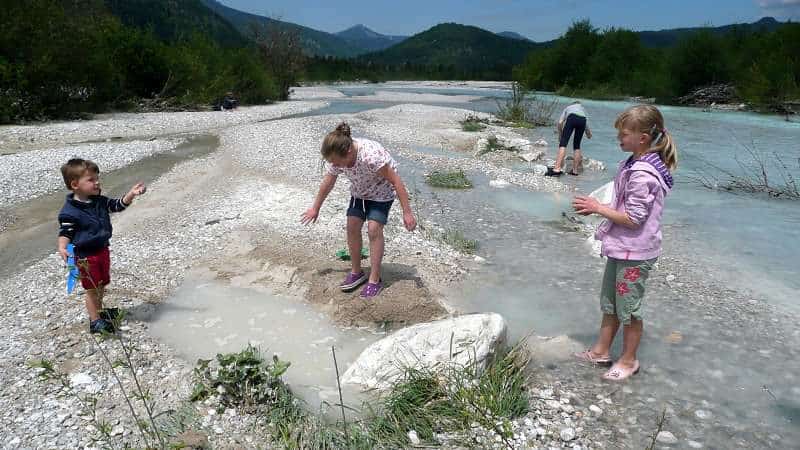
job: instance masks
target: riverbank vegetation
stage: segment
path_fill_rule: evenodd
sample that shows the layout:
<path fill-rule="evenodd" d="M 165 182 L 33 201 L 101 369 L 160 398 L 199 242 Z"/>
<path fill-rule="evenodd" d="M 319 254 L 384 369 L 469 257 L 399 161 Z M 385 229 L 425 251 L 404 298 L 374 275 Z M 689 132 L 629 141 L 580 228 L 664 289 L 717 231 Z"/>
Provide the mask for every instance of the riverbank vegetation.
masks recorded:
<path fill-rule="evenodd" d="M 32 0 L 25 2 L 2 2 L 0 45 L 0 123 L 57 118 L 75 118 L 87 113 L 111 110 L 141 110 L 143 105 L 161 109 L 209 109 L 227 92 L 231 90 L 242 104 L 266 103 L 287 98 L 299 72 L 296 65 L 288 67 L 295 72 L 286 73 L 287 66 L 274 64 L 277 59 L 285 60 L 285 55 L 294 51 L 292 36 L 265 32 L 254 35 L 252 40 L 215 39 L 215 35 L 200 24 L 167 23 L 163 28 L 175 30 L 184 25 L 183 32 L 164 35 L 158 33 L 159 27 L 140 28 L 123 23 L 104 2 L 94 0 L 71 2 L 52 0 Z M 165 15 L 171 20 L 179 21 L 180 11 Z M 163 7 L 180 8 L 180 3 Z"/>
<path fill-rule="evenodd" d="M 800 23 L 787 23 L 772 31 L 753 31 L 735 28 L 724 34 L 714 33 L 709 29 L 702 29 L 682 37 L 673 47 L 659 48 L 646 47 L 636 32 L 618 28 L 599 30 L 587 20 L 574 23 L 552 47 L 531 51 L 524 64 L 515 68 L 515 78 L 531 89 L 554 91 L 566 95 L 604 99 L 617 99 L 629 96 L 653 97 L 656 101 L 669 103 L 699 87 L 716 84 L 730 84 L 735 87 L 736 99 L 759 107 L 776 108 L 800 97 Z"/>

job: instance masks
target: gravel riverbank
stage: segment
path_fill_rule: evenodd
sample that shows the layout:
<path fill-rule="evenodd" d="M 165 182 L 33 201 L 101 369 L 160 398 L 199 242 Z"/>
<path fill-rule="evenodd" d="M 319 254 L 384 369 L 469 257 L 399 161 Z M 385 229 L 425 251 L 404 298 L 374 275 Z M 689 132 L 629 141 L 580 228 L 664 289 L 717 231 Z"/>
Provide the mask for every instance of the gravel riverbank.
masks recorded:
<path fill-rule="evenodd" d="M 300 214 L 310 205 L 320 182 L 319 143 L 340 117 L 347 119 L 356 135 L 376 139 L 393 152 L 426 170 L 455 167 L 481 172 L 531 190 L 566 191 L 570 189 L 558 181 L 509 169 L 490 159 L 465 158 L 462 162 L 420 151 L 420 147 L 445 148 L 470 156 L 474 151 L 475 134 L 459 131 L 466 110 L 409 104 L 348 115 L 271 119 L 324 106 L 322 101 L 297 101 L 225 113 L 164 113 L 120 115 L 96 121 L 0 128 L 0 141 L 26 148 L 25 152 L 9 156 L 9 173 L 23 172 L 29 181 L 8 180 L 5 188 L 24 200 L 58 188 L 57 167 L 69 153 L 96 158 L 104 170 L 123 166 L 150 153 L 165 151 L 183 137 L 162 137 L 173 134 L 203 132 L 219 136 L 220 148 L 208 156 L 181 163 L 155 181 L 131 209 L 114 217 L 113 280 L 106 299 L 130 313 L 121 334 L 138 348 L 133 361 L 140 381 L 149 386 L 160 410 L 181 409 L 196 419 L 193 430 L 209 439 L 215 448 L 268 448 L 265 423 L 234 409 L 218 414 L 209 404 L 185 405 L 192 388 L 192 362 L 183 361 L 178 351 L 154 339 L 147 329 L 160 308 L 192 269 L 210 270 L 221 280 L 230 280 L 224 270 L 237 271 L 248 284 L 289 291 L 343 325 L 364 325 L 383 313 L 399 324 L 421 321 L 454 312 L 447 301 L 448 288 L 478 270 L 487 270 L 479 259 L 457 252 L 420 230 L 410 233 L 403 230 L 399 208 L 394 208 L 386 232 L 386 264 L 400 269 L 388 272 L 393 281 L 375 305 L 354 307 L 350 299 L 333 295 L 342 264 L 329 256 L 344 243 L 344 212 L 348 197 L 347 182 L 340 182 L 325 204 L 316 225 L 309 228 L 298 225 Z M 48 359 L 71 377 L 78 392 L 98 394 L 97 414 L 110 422 L 116 441 L 105 445 L 141 444 L 104 353 L 113 361 L 122 355 L 113 339 L 97 344 L 88 333 L 82 298 L 64 295 L 64 267 L 55 253 L 0 281 L 0 321 L 0 424 L 3 428 L 2 448 L 93 448 L 94 428 L 76 400 L 57 384 L 37 381 L 39 371 L 28 366 L 33 360 Z M 630 425 L 621 393 L 645 396 L 639 390 L 619 391 L 586 379 L 586 373 L 565 365 L 563 371 L 547 368 L 530 382 L 532 412 L 514 422 L 516 448 L 641 448 L 640 436 L 655 425 L 644 420 Z M 674 296 L 726 306 L 727 292 L 693 297 L 693 289 L 704 283 L 666 259 L 665 270 L 676 275 L 681 285 L 657 283 L 662 293 L 674 288 Z M 500 439 L 489 430 L 473 430 L 482 449 L 501 445 Z M 69 144 L 114 136 L 146 138 L 136 142 Z M 730 312 L 737 320 L 741 314 L 755 314 L 761 326 L 769 322 L 753 303 L 743 311 Z M 669 429 L 684 442 L 700 440 L 695 432 Z M 119 370 L 123 385 L 130 390 L 134 382 L 128 372 Z M 783 336 L 785 346 L 798 341 L 797 333 Z M 306 97 L 336 96 L 322 89 Z"/>

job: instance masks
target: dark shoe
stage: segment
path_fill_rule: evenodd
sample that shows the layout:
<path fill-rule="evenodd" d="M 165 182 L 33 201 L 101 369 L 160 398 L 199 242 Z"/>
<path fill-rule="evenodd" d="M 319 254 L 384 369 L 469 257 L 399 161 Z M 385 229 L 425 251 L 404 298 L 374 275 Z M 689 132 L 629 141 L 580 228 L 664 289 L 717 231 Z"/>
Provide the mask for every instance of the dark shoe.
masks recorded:
<path fill-rule="evenodd" d="M 545 176 L 552 177 L 560 177 L 563 173 L 563 171 L 555 171 L 552 167 L 548 167 Z"/>
<path fill-rule="evenodd" d="M 568 174 L 573 176 L 577 176 L 580 174 L 576 173 L 573 169 L 573 171 L 568 172 Z"/>
<path fill-rule="evenodd" d="M 365 299 L 370 299 L 375 297 L 382 291 L 383 287 L 382 280 L 377 283 L 368 283 L 363 289 L 360 294 L 360 298 L 361 297 Z"/>
<path fill-rule="evenodd" d="M 116 321 L 120 317 L 120 313 L 118 308 L 105 308 L 99 312 L 100 318 L 110 322 Z"/>
<path fill-rule="evenodd" d="M 347 276 L 343 282 L 339 286 L 341 290 L 346 292 L 354 289 L 364 282 L 368 279 L 367 275 L 362 271 L 360 273 L 356 274 L 349 272 Z"/>
<path fill-rule="evenodd" d="M 115 331 L 114 325 L 110 322 L 101 318 L 90 322 L 90 328 L 89 326 L 90 333 L 104 333 L 102 332 L 110 333 L 114 333 Z"/>

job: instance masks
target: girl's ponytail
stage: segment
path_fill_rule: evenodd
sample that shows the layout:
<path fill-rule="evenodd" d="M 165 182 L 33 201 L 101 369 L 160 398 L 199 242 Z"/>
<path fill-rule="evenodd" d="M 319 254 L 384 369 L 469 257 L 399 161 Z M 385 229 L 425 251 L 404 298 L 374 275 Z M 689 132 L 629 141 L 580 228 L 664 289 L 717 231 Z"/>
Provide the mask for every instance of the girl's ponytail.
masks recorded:
<path fill-rule="evenodd" d="M 666 128 L 662 128 L 659 132 L 654 135 L 653 139 L 652 151 L 659 153 L 660 158 L 672 173 L 677 167 L 677 146 Z"/>

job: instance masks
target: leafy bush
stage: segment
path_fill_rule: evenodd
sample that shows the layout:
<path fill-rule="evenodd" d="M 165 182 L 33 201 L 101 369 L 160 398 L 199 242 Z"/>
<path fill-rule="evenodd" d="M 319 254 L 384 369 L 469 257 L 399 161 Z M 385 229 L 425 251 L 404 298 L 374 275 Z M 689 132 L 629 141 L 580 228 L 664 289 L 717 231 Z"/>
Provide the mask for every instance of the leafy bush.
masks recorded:
<path fill-rule="evenodd" d="M 284 385 L 280 377 L 286 372 L 290 363 L 279 360 L 277 356 L 273 356 L 272 363 L 265 362 L 258 349 L 249 345 L 239 353 L 221 354 L 216 355 L 216 367 L 212 370 L 210 365 L 212 360 L 198 360 L 197 365 L 194 370 L 195 378 L 195 386 L 190 398 L 191 401 L 201 401 L 212 395 L 218 395 L 221 405 L 255 410 L 261 407 L 271 407 L 282 402 L 282 396 L 288 388 Z"/>

